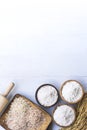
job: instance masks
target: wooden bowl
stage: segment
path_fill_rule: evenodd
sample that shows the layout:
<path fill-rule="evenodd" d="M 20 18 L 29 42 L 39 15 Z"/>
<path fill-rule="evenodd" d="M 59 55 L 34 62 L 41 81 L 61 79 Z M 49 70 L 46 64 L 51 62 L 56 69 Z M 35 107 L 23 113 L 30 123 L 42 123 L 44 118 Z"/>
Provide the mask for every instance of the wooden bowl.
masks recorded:
<path fill-rule="evenodd" d="M 50 84 L 44 84 L 40 86 L 36 91 L 35 95 L 36 101 L 39 102 L 37 103 L 43 107 L 48 108 L 49 108 L 57 104 L 59 97 L 59 93 L 57 89 L 54 85 Z M 57 92 L 58 97 L 57 98 L 56 102 L 50 106 L 45 106 L 40 103 L 37 96 L 39 90 L 43 87 L 45 87 L 46 86 L 50 86 L 54 88 L 55 88 L 55 89 Z"/>
<path fill-rule="evenodd" d="M 76 112 L 74 108 L 66 104 L 61 104 L 57 105 L 53 111 L 52 115 L 53 119 L 53 120 L 56 124 L 57 125 L 61 127 L 67 128 L 68 127 L 74 123 L 76 119 Z M 54 113 L 58 107 L 60 107 L 61 106 L 67 106 L 73 109 L 75 116 L 75 118 L 70 125 L 66 126 L 63 126 L 59 124 L 55 121 L 53 116 L 54 114 Z"/>
<path fill-rule="evenodd" d="M 82 84 L 80 83 L 76 80 L 68 80 L 64 82 L 60 88 L 60 92 L 59 90 L 60 94 L 60 95 L 62 99 L 63 100 L 68 103 L 71 104 L 75 104 L 82 100 L 82 99 L 84 95 L 84 90 Z M 74 102 L 70 102 L 65 99 L 62 94 L 62 90 L 65 84 L 69 82 L 74 82 L 72 81 L 76 82 L 81 86 L 82 90 L 82 94 L 81 98 L 78 98 L 80 99 Z M 67 91 L 67 90 L 66 89 L 66 91 Z"/>

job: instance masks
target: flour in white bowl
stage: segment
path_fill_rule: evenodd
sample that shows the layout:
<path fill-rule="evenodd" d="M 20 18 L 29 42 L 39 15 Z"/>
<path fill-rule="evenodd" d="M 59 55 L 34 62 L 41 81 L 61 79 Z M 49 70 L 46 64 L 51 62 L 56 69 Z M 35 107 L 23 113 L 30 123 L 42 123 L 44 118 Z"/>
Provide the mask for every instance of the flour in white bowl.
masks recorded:
<path fill-rule="evenodd" d="M 75 102 L 79 101 L 83 95 L 83 90 L 81 85 L 77 82 L 73 80 L 74 81 L 69 81 L 64 84 L 62 90 L 62 95 L 66 101 L 74 103 Z"/>
<path fill-rule="evenodd" d="M 62 106 L 58 106 L 54 112 L 53 115 L 54 121 L 60 126 L 66 127 L 71 125 L 75 120 L 76 117 L 75 110 L 71 107 L 67 105 L 60 105 Z"/>

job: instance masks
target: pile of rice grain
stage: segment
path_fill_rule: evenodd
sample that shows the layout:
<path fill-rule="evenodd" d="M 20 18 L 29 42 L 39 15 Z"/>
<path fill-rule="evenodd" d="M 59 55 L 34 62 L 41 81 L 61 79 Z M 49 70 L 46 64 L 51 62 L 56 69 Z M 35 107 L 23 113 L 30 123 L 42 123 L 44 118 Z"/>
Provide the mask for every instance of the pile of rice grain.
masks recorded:
<path fill-rule="evenodd" d="M 38 128 L 45 120 L 44 116 L 42 112 L 42 111 L 37 108 L 32 107 L 30 103 L 29 105 L 29 102 L 22 97 L 17 97 L 19 98 L 15 98 L 11 104 L 10 109 L 6 115 L 5 121 L 7 126 L 8 126 L 9 129 L 14 130 L 38 130 Z"/>
<path fill-rule="evenodd" d="M 77 109 L 77 118 L 74 124 L 67 128 L 63 128 L 60 130 L 87 130 L 87 94 L 86 92 L 82 100 L 82 101 L 79 102 Z"/>

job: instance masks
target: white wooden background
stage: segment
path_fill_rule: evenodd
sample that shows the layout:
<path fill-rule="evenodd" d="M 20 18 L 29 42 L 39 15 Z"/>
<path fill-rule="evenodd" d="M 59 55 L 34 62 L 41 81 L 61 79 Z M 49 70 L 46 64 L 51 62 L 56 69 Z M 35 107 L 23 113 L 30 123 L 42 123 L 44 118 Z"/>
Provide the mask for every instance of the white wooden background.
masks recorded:
<path fill-rule="evenodd" d="M 14 81 L 16 85 L 14 90 L 12 96 L 16 94 L 16 93 L 20 93 L 26 96 L 36 102 L 34 97 L 35 91 L 38 87 L 40 85 L 44 83 L 52 83 L 58 88 L 60 87 L 61 83 L 67 79 L 75 79 L 79 80 L 83 84 L 85 89 L 87 90 L 87 57 L 86 59 L 87 53 L 87 0 L 72 0 L 74 1 L 66 0 L 43 0 L 45 1 L 39 0 L 14 0 L 16 1 L 8 0 L 0 1 L 0 90 L 2 93 L 10 81 Z M 57 126 L 53 125 L 49 130 L 58 130 Z M 53 108 L 49 110 L 46 111 L 51 112 Z"/>

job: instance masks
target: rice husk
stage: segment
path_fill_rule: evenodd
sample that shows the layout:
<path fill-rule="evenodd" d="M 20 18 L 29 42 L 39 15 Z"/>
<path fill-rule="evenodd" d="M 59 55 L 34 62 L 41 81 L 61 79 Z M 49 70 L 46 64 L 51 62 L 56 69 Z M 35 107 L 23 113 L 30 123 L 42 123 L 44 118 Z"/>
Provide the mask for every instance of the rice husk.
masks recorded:
<path fill-rule="evenodd" d="M 78 103 L 77 108 L 77 117 L 75 123 L 73 124 L 69 127 L 65 128 L 61 128 L 61 130 L 87 130 L 87 93 L 85 93 L 83 99 Z"/>

